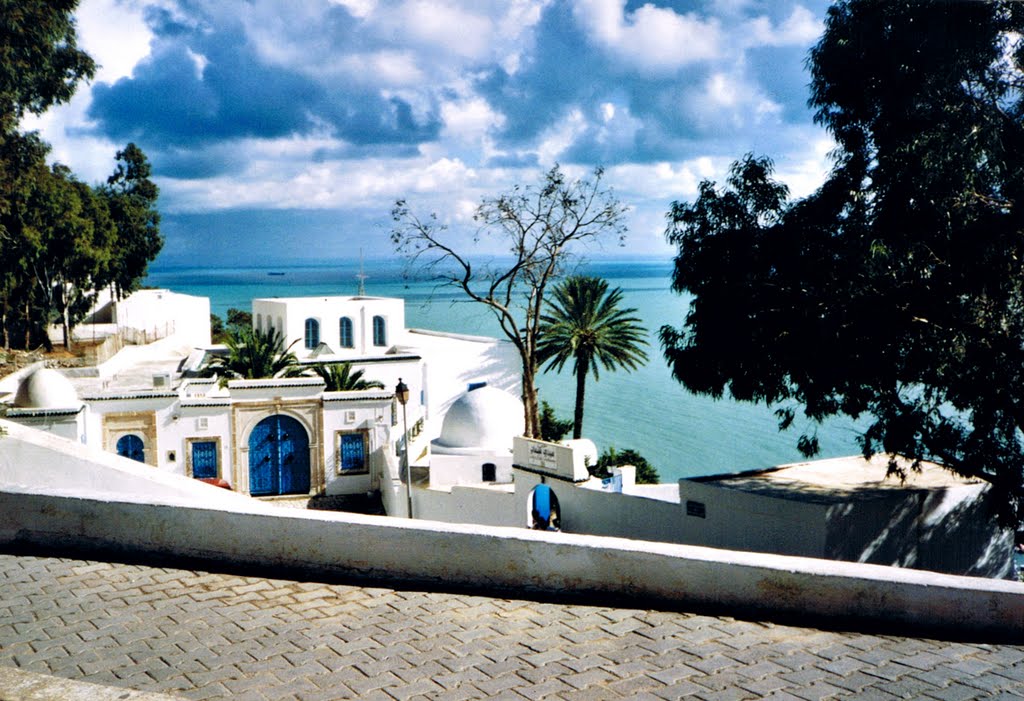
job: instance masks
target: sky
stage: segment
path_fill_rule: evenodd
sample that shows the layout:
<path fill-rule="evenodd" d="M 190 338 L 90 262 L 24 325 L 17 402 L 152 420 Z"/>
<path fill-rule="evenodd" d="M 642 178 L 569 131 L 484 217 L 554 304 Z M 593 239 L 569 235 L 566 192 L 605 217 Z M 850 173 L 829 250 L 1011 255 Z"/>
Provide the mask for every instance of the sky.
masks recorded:
<path fill-rule="evenodd" d="M 808 110 L 806 55 L 821 35 L 828 0 L 709 0 L 642 2 L 617 0 L 82 0 L 77 13 L 79 44 L 101 65 L 92 83 L 82 85 L 71 102 L 23 122 L 53 145 L 52 159 L 67 164 L 85 181 L 99 184 L 113 171 L 115 153 L 131 141 L 141 147 L 153 165 L 166 244 L 156 264 L 256 265 L 343 258 L 392 256 L 390 208 L 402 197 L 418 215 L 438 214 L 459 249 L 482 254 L 502 253 L 501 240 L 484 235 L 477 243 L 473 211 L 481 199 L 536 182 L 556 163 L 573 177 L 588 177 L 598 165 L 618 198 L 629 207 L 626 248 L 610 243 L 587 254 L 670 257 L 674 250 L 664 241 L 665 214 L 674 200 L 692 200 L 702 179 L 722 180 L 730 164 L 747 153 L 770 156 L 794 197 L 810 193 L 824 180 L 833 143 Z"/>

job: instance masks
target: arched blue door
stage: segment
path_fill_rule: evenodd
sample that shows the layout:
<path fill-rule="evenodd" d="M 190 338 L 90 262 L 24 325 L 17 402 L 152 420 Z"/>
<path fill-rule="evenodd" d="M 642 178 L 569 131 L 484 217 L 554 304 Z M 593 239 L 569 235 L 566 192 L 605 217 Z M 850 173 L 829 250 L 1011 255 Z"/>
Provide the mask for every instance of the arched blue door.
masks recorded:
<path fill-rule="evenodd" d="M 124 457 L 140 462 L 145 462 L 143 441 L 139 436 L 132 434 L 127 434 L 118 439 L 116 446 L 117 455 Z"/>
<path fill-rule="evenodd" d="M 249 486 L 251 495 L 301 494 L 310 492 L 309 441 L 306 431 L 296 419 L 281 414 L 264 419 L 256 425 L 249 438 Z"/>

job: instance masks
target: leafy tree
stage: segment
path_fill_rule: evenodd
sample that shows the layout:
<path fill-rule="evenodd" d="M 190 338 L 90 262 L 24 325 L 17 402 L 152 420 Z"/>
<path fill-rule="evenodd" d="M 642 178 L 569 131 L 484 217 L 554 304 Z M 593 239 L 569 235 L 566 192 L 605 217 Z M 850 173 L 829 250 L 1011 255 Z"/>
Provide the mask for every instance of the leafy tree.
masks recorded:
<path fill-rule="evenodd" d="M 33 199 L 39 189 L 49 182 L 50 174 L 45 158 L 50 148 L 35 134 L 22 135 L 14 133 L 0 136 L 0 281 L 2 288 L 4 347 L 8 348 L 20 338 L 26 348 L 30 347 L 34 337 L 45 336 L 38 321 L 38 315 L 33 314 L 38 289 L 29 264 L 32 257 L 38 255 L 41 244 L 37 217 L 33 210 Z"/>
<path fill-rule="evenodd" d="M 226 338 L 226 330 L 224 320 L 218 315 L 214 313 L 210 313 L 210 319 L 211 339 L 213 343 L 223 343 Z"/>
<path fill-rule="evenodd" d="M 321 363 L 313 366 L 314 372 L 326 382 L 326 391 L 358 391 L 372 389 L 383 389 L 384 385 L 380 381 L 363 379 L 364 371 L 360 370 L 352 371 L 351 364 L 347 362 L 327 365 Z"/>
<path fill-rule="evenodd" d="M 234 308 L 229 308 L 227 312 L 227 323 L 228 327 L 245 327 L 252 326 L 253 321 L 251 312 Z"/>
<path fill-rule="evenodd" d="M 6 134 L 14 130 L 25 112 L 40 114 L 53 105 L 68 101 L 72 96 L 78 81 L 92 77 L 95 71 L 95 63 L 88 55 L 77 48 L 74 18 L 77 0 L 0 0 L 0 134 Z"/>
<path fill-rule="evenodd" d="M 624 216 L 626 209 L 602 183 L 603 169 L 596 169 L 590 180 L 569 180 L 557 165 L 546 173 L 538 187 L 515 186 L 507 193 L 482 200 L 474 216 L 478 226 L 477 238 L 498 238 L 506 244 L 512 261 L 505 265 L 474 265 L 467 254 L 457 252 L 445 225 L 433 213 L 426 221 L 417 217 L 404 200 L 399 200 L 391 212 L 394 224 L 391 236 L 397 250 L 441 282 L 458 287 L 473 301 L 483 304 L 493 312 L 503 333 L 517 349 L 521 361 L 525 430 L 526 437 L 540 436 L 540 417 L 535 379 L 538 368 L 537 347 L 544 301 L 548 285 L 562 273 L 579 245 L 611 236 L 622 242 L 625 232 Z"/>
<path fill-rule="evenodd" d="M 204 374 L 208 376 L 219 375 L 223 381 L 230 379 L 254 379 L 288 377 L 293 377 L 301 373 L 302 369 L 291 348 L 297 341 L 285 347 L 283 336 L 279 330 L 274 329 L 267 331 L 256 330 L 251 327 L 233 327 L 228 330 L 225 342 L 228 349 L 228 356 L 214 359 L 205 369 Z"/>
<path fill-rule="evenodd" d="M 27 263 L 38 288 L 39 321 L 44 325 L 50 322 L 59 322 L 62 328 L 64 348 L 70 348 L 72 330 L 88 311 L 95 296 L 95 281 L 107 267 L 114 235 L 114 229 L 104 202 L 90 187 L 74 178 L 70 170 L 58 163 L 36 183 L 26 221 L 38 238 L 37 244 L 23 260 Z"/>
<path fill-rule="evenodd" d="M 79 81 L 91 78 L 96 68 L 92 59 L 76 47 L 74 15 L 78 0 L 0 0 L 0 323 L 5 348 L 20 339 L 26 348 L 39 342 L 50 346 L 46 325 L 60 319 L 66 346 L 73 328 L 85 314 L 97 289 L 116 275 L 134 275 L 138 267 L 124 266 L 124 260 L 112 261 L 112 252 L 125 250 L 124 241 L 116 242 L 109 208 L 93 189 L 78 181 L 66 167 L 46 165 L 49 148 L 35 133 L 18 133 L 19 121 L 28 113 L 40 114 L 50 107 L 70 100 Z M 145 197 L 147 186 L 141 185 L 112 189 L 124 193 L 130 190 Z M 139 161 L 140 151 L 127 160 Z"/>
<path fill-rule="evenodd" d="M 591 472 L 592 476 L 604 479 L 611 476 L 611 468 L 627 465 L 631 465 L 636 468 L 635 479 L 637 484 L 660 484 L 660 476 L 657 470 L 641 455 L 637 451 L 630 449 L 617 452 L 614 447 L 610 447 L 602 452 L 595 467 Z"/>
<path fill-rule="evenodd" d="M 125 148 L 116 154 L 117 165 L 102 191 L 107 198 L 109 210 L 117 228 L 117 244 L 109 281 L 120 297 L 134 291 L 145 277 L 148 265 L 157 255 L 162 248 L 163 240 L 159 232 L 160 215 L 156 207 L 158 189 L 151 179 L 151 166 L 142 150 L 130 142 Z"/>
<path fill-rule="evenodd" d="M 1024 7 L 1016 3 L 936 3 L 843 0 L 829 8 L 825 34 L 811 53 L 811 105 L 837 142 L 831 174 L 816 193 L 791 203 L 783 186 L 772 178 L 770 161 L 749 156 L 734 165 L 724 189 L 704 181 L 694 202 L 672 204 L 667 235 L 678 248 L 672 288 L 694 295 L 683 329 L 663 327 L 660 337 L 675 377 L 695 392 L 774 404 L 782 427 L 790 426 L 800 408 L 813 423 L 837 414 L 870 418 L 860 439 L 864 454 L 888 453 L 891 472 L 902 475 L 894 456 L 936 461 L 961 474 L 989 481 L 1001 498 L 1004 521 L 1020 522 L 1024 506 L 1024 217 L 1024 101 L 1020 78 L 1024 54 Z M 813 455 L 818 443 L 813 434 L 800 436 L 800 449 Z"/>
<path fill-rule="evenodd" d="M 555 414 L 554 410 L 548 402 L 541 400 L 540 427 L 540 432 L 539 437 L 543 440 L 553 442 L 561 441 L 573 428 L 573 421 L 560 419 Z"/>
<path fill-rule="evenodd" d="M 622 290 L 618 288 L 609 291 L 607 281 L 596 277 L 584 276 L 571 276 L 558 284 L 553 291 L 553 300 L 548 301 L 548 313 L 542 316 L 537 353 L 539 364 L 548 363 L 546 370 L 560 371 L 571 358 L 576 382 L 573 439 L 582 438 L 586 380 L 588 374 L 593 374 L 595 381 L 599 380 L 600 367 L 610 371 L 622 368 L 632 370 L 647 361 L 647 354 L 641 347 L 648 345 L 646 338 L 647 330 L 641 326 L 633 308 L 621 309 Z"/>

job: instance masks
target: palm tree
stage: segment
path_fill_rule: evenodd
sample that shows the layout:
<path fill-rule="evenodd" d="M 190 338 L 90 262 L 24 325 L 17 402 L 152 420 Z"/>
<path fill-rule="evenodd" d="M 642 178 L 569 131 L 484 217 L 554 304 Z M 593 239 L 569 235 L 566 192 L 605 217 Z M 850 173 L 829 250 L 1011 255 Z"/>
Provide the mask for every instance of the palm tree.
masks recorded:
<path fill-rule="evenodd" d="M 251 379 L 290 377 L 298 375 L 301 371 L 297 357 L 290 351 L 298 339 L 285 347 L 283 334 L 275 329 L 264 331 L 245 326 L 237 326 L 229 329 L 225 342 L 229 351 L 226 357 L 216 359 L 207 367 L 205 375 L 218 374 L 225 380 L 230 378 Z"/>
<path fill-rule="evenodd" d="M 329 365 L 321 364 L 314 365 L 313 369 L 326 383 L 326 391 L 356 391 L 372 389 L 383 389 L 384 385 L 380 381 L 363 379 L 363 370 L 352 371 L 350 362 Z"/>
<path fill-rule="evenodd" d="M 560 371 L 570 358 L 574 360 L 573 371 L 576 377 L 576 394 L 573 433 L 574 440 L 582 437 L 586 377 L 591 372 L 598 381 L 600 367 L 612 371 L 620 368 L 635 369 L 647 361 L 648 356 L 641 346 L 649 345 L 646 339 L 647 330 L 642 326 L 634 308 L 619 309 L 622 293 L 620 287 L 609 291 L 607 281 L 597 277 L 573 276 L 566 279 L 555 288 L 548 303 L 548 314 L 543 315 L 540 337 L 537 346 L 538 365 L 550 361 L 544 371 Z"/>

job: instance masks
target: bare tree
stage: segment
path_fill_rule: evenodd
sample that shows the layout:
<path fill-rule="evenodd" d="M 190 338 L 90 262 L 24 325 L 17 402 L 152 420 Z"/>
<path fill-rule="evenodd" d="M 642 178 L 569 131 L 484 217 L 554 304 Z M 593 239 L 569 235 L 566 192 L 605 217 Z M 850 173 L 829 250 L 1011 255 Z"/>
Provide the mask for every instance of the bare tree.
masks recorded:
<path fill-rule="evenodd" d="M 504 334 L 518 350 L 522 367 L 522 396 L 525 413 L 525 436 L 540 436 L 540 423 L 535 379 L 538 368 L 537 345 L 544 299 L 549 283 L 560 275 L 575 258 L 577 246 L 596 239 L 613 238 L 621 245 L 626 231 L 624 216 L 627 209 L 602 182 L 603 168 L 594 169 L 591 179 L 569 180 L 557 165 L 543 176 L 539 186 L 514 186 L 509 193 L 481 200 L 474 217 L 478 227 L 474 243 L 484 239 L 503 239 L 506 243 L 512 261 L 474 267 L 468 255 L 455 251 L 446 227 L 434 213 L 426 219 L 417 218 L 404 200 L 397 201 L 392 213 L 394 225 L 391 236 L 397 251 L 442 283 L 460 287 L 471 300 L 485 305 L 493 312 Z"/>

